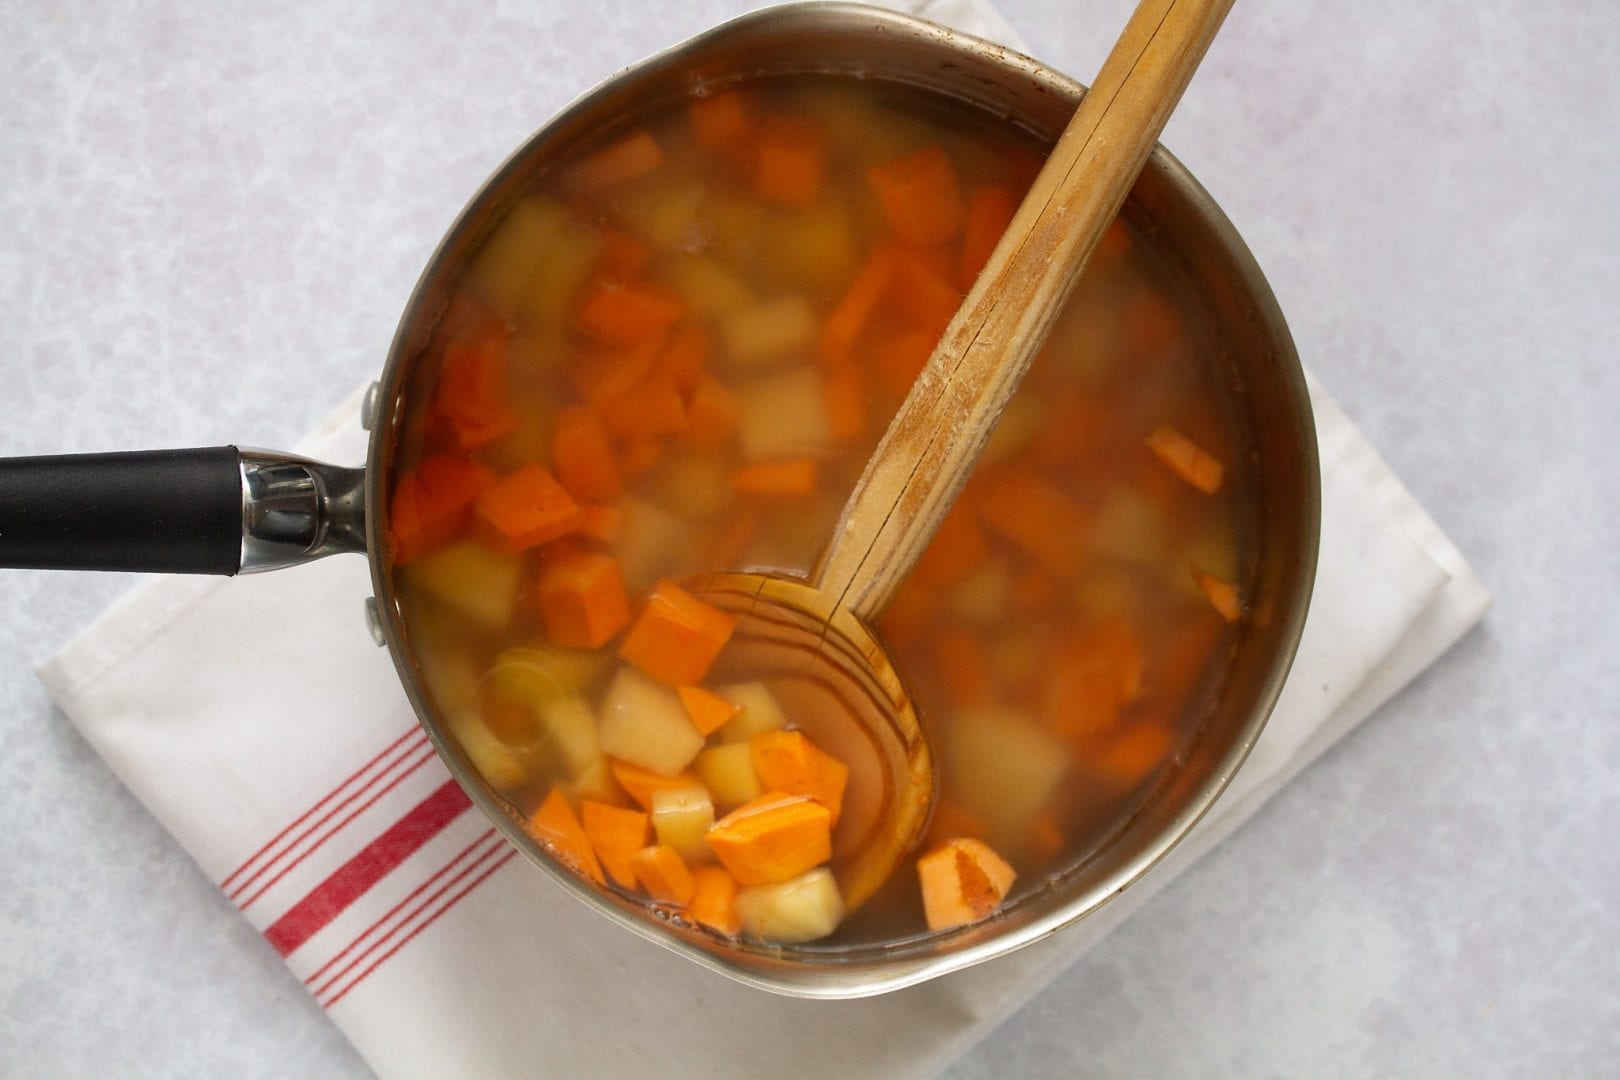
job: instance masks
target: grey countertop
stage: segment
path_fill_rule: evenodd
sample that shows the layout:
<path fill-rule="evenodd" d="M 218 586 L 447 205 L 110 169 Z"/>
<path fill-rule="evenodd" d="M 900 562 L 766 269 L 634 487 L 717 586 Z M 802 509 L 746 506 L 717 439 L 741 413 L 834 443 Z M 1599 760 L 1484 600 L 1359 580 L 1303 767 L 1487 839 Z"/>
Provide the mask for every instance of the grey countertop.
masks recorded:
<path fill-rule="evenodd" d="M 952 1076 L 1438 1076 L 1612 1075 L 1620 1046 L 1620 556 L 1620 374 L 1620 77 L 1615 74 L 1620 8 L 1606 0 L 1369 0 L 1356 4 L 1238 4 L 1164 139 L 1222 202 L 1268 272 L 1307 362 L 1481 573 L 1497 604 L 1481 628 L 955 1066 Z M 9 3 L 0 17 L 0 326 L 0 455 L 218 443 L 288 445 L 379 365 L 417 272 L 455 211 L 510 148 L 567 99 L 617 68 L 734 13 L 738 4 L 490 0 L 486 3 L 257 5 Z M 0 1073 L 19 1076 L 354 1076 L 366 1067 L 263 943 L 52 706 L 31 671 L 132 583 L 128 577 L 0 572 Z M 1002 0 L 1002 10 L 1046 62 L 1088 78 L 1129 10 L 1129 0 Z"/>

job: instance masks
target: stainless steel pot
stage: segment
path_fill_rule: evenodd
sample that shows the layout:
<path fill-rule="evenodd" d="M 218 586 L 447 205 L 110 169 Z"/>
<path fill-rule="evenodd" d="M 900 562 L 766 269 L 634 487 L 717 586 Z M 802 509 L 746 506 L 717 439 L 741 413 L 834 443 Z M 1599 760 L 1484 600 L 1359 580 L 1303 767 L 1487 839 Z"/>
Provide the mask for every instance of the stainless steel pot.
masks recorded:
<path fill-rule="evenodd" d="M 804 4 L 750 14 L 646 60 L 585 95 L 543 127 L 494 174 L 449 230 L 404 311 L 386 366 L 364 410 L 371 437 L 366 469 L 345 469 L 284 455 L 225 449 L 0 461 L 0 565 L 234 574 L 276 568 L 338 552 L 368 553 L 374 588 L 372 618 L 424 727 L 458 781 L 509 840 L 558 883 L 620 925 L 752 986 L 803 997 L 848 998 L 890 991 L 1015 950 L 1093 913 L 1162 858 L 1212 805 L 1246 757 L 1277 698 L 1301 632 L 1314 573 L 1320 500 L 1314 427 L 1297 355 L 1274 297 L 1233 226 L 1188 172 L 1162 147 L 1153 154 L 1125 209 L 1196 284 L 1218 323 L 1225 382 L 1238 388 L 1258 471 L 1254 617 L 1235 652 L 1223 694 L 1195 741 L 1142 808 L 1100 852 L 1022 896 L 991 920 L 956 930 L 870 945 L 781 947 L 720 941 L 695 928 L 656 918 L 634 901 L 596 890 L 553 862 L 524 829 L 522 817 L 484 782 L 437 717 L 413 657 L 387 555 L 388 494 L 408 375 L 430 340 L 457 271 L 513 201 L 549 164 L 630 111 L 752 76 L 822 72 L 848 74 L 949 96 L 1050 142 L 1062 129 L 1084 88 L 1029 58 L 993 44 L 888 11 L 847 4 Z"/>

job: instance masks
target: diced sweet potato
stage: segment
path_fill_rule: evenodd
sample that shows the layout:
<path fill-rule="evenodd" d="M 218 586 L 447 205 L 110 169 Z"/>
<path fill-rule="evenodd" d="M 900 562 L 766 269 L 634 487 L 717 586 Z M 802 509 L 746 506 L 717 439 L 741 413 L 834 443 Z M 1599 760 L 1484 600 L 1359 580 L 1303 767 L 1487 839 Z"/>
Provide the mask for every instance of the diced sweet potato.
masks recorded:
<path fill-rule="evenodd" d="M 741 706 L 713 692 L 694 686 L 684 686 L 677 688 L 678 695 L 694 725 L 701 734 L 708 736 L 732 719 L 741 711 Z"/>
<path fill-rule="evenodd" d="M 801 731 L 764 731 L 752 737 L 750 744 L 755 771 L 765 789 L 793 795 L 808 795 L 829 809 L 832 827 L 837 825 L 849 772 L 848 767 L 816 747 Z"/>
<path fill-rule="evenodd" d="M 1158 459 L 1190 485 L 1207 494 L 1213 494 L 1219 490 L 1223 477 L 1223 467 L 1219 461 L 1201 449 L 1179 431 L 1170 425 L 1160 425 L 1145 440 L 1148 447 Z"/>
<path fill-rule="evenodd" d="M 775 116 L 767 119 L 761 126 L 756 144 L 755 171 L 755 188 L 766 199 L 794 206 L 806 206 L 815 202 L 821 192 L 826 164 L 827 133 L 818 120 L 800 116 Z"/>
<path fill-rule="evenodd" d="M 741 886 L 787 881 L 831 858 L 831 814 L 828 808 L 807 796 L 791 796 L 773 791 L 733 811 L 708 830 L 707 845 Z"/>
<path fill-rule="evenodd" d="M 736 906 L 738 885 L 724 869 L 713 865 L 693 868 L 694 893 L 687 906 L 688 912 L 692 919 L 726 936 L 736 936 L 740 931 L 741 925 Z"/>
<path fill-rule="evenodd" d="M 630 622 L 629 602 L 616 560 L 599 552 L 575 551 L 548 558 L 542 567 L 538 582 L 539 612 L 547 635 L 553 643 L 566 648 L 597 648 L 618 634 Z"/>
<path fill-rule="evenodd" d="M 669 777 L 631 762 L 608 758 L 611 775 L 636 804 L 650 811 L 652 806 L 652 798 L 658 791 L 689 786 L 699 781 L 691 771 L 681 771 Z"/>
<path fill-rule="evenodd" d="M 674 686 L 700 683 L 736 627 L 736 618 L 700 600 L 673 583 L 662 580 L 647 600 L 620 649 L 620 656 L 654 678 Z"/>
<path fill-rule="evenodd" d="M 514 553 L 557 539 L 577 529 L 584 516 L 579 505 L 542 465 L 531 465 L 509 475 L 482 493 L 474 503 L 474 524 L 480 536 L 499 551 Z"/>
<path fill-rule="evenodd" d="M 581 821 L 583 831 L 604 868 L 616 883 L 627 889 L 637 886 L 632 860 L 634 855 L 648 844 L 649 818 L 648 812 L 623 808 L 585 799 L 581 805 Z"/>
<path fill-rule="evenodd" d="M 936 143 L 867 169 L 866 176 L 883 212 L 884 219 L 893 234 L 904 243 L 919 246 L 939 244 L 952 240 L 962 229 L 964 205 L 955 169 L 943 148 Z"/>
<path fill-rule="evenodd" d="M 656 901 L 684 906 L 693 897 L 694 885 L 692 875 L 678 853 L 667 845 L 657 844 L 642 849 L 633 856 L 631 862 L 638 884 Z"/>
<path fill-rule="evenodd" d="M 600 885 L 605 884 L 602 868 L 590 844 L 561 787 L 553 787 L 546 799 L 530 820 L 528 828 L 530 833 L 556 858 L 568 868 Z"/>
<path fill-rule="evenodd" d="M 1012 868 L 983 842 L 974 839 L 958 838 L 949 841 L 918 859 L 917 864 L 927 924 L 930 930 L 941 930 L 978 921 L 988 916 L 1002 903 L 1016 876 Z"/>

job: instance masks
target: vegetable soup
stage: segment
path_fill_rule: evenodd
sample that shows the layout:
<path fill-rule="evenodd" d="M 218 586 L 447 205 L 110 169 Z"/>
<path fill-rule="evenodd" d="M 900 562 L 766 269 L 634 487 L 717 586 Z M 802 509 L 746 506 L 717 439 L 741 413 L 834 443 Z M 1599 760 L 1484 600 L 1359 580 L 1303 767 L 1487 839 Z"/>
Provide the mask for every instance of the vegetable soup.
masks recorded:
<path fill-rule="evenodd" d="M 1127 211 L 1111 229 L 938 534 L 876 628 L 913 694 L 939 769 L 940 793 L 926 837 L 870 901 L 850 905 L 840 893 L 838 843 L 849 766 L 808 738 L 771 682 L 723 663 L 734 620 L 687 588 L 694 576 L 723 569 L 809 574 L 870 454 L 1040 166 L 1040 150 L 1017 132 L 899 91 L 839 76 L 758 79 L 630 116 L 525 190 L 466 263 L 453 299 L 409 375 L 388 510 L 391 559 L 410 647 L 434 705 L 480 774 L 523 815 L 540 844 L 574 873 L 723 936 L 775 943 L 890 941 L 979 921 L 1097 851 L 1135 812 L 1208 714 L 1245 613 L 1245 442 L 1198 304 Z"/>

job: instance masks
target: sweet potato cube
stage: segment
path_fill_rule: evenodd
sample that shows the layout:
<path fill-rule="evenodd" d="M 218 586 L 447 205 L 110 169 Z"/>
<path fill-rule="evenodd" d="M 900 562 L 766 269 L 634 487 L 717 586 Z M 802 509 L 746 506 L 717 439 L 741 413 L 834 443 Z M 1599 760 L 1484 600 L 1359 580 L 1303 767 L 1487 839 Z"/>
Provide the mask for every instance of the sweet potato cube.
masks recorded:
<path fill-rule="evenodd" d="M 622 488 L 606 427 L 595 410 L 587 406 L 574 406 L 558 410 L 552 440 L 552 462 L 558 480 L 574 499 L 580 502 L 611 502 L 621 494 Z"/>
<path fill-rule="evenodd" d="M 741 706 L 730 701 L 713 692 L 694 686 L 677 687 L 678 695 L 694 725 L 702 735 L 708 736 L 734 717 L 741 711 Z"/>
<path fill-rule="evenodd" d="M 701 97 L 695 97 L 687 102 L 687 113 L 692 129 L 694 141 L 700 146 L 710 150 L 729 150 L 750 137 L 757 122 L 749 99 L 740 90 L 728 89 Z"/>
<path fill-rule="evenodd" d="M 443 366 L 433 396 L 431 422 L 447 435 L 458 451 L 466 452 L 488 444 L 511 432 L 518 424 L 517 414 L 508 406 L 505 391 L 505 373 L 509 340 L 504 327 L 495 326 L 457 338 L 445 347 Z"/>
<path fill-rule="evenodd" d="M 707 834 L 708 846 L 741 886 L 787 881 L 831 859 L 831 811 L 808 796 L 793 796 L 780 792 L 771 792 L 742 806 L 715 824 Z"/>
<path fill-rule="evenodd" d="M 1224 469 L 1220 462 L 1197 446 L 1177 429 L 1166 424 L 1155 429 L 1145 440 L 1147 446 L 1159 460 L 1190 485 L 1207 494 L 1214 494 L 1221 487 Z"/>
<path fill-rule="evenodd" d="M 993 480 L 979 485 L 976 492 L 976 507 L 985 526 L 1022 550 L 1047 570 L 1061 578 L 1071 577 L 1084 559 L 1088 535 L 1088 516 L 1074 499 L 1029 471 L 1009 468 L 996 473 Z"/>
<path fill-rule="evenodd" d="M 742 410 L 735 394 L 709 375 L 699 375 L 685 401 L 687 425 L 683 437 L 689 445 L 700 448 L 720 447 L 737 428 L 742 419 Z"/>
<path fill-rule="evenodd" d="M 577 328 L 593 339 L 608 346 L 633 347 L 652 341 L 662 347 L 664 337 L 685 312 L 685 305 L 676 297 L 644 285 L 628 284 L 616 286 L 605 284 L 590 293 L 580 307 L 576 321 Z"/>
<path fill-rule="evenodd" d="M 931 145 L 866 169 L 867 180 L 877 198 L 885 220 L 893 234 L 905 244 L 927 246 L 949 242 L 960 232 L 963 224 L 964 204 L 954 167 L 945 151 L 939 145 Z"/>
<path fill-rule="evenodd" d="M 1241 617 L 1242 611 L 1240 598 L 1236 586 L 1231 582 L 1215 576 L 1195 567 L 1194 574 L 1200 588 L 1217 612 L 1228 622 L 1235 622 Z"/>
<path fill-rule="evenodd" d="M 700 866 L 692 870 L 694 892 L 687 906 L 689 915 L 696 921 L 726 936 L 736 936 L 742 927 L 736 908 L 738 885 L 724 869 L 714 866 Z"/>
<path fill-rule="evenodd" d="M 950 840 L 917 860 L 917 864 L 927 924 L 930 930 L 940 930 L 975 922 L 989 916 L 1004 899 L 1016 876 L 1012 868 L 983 842 L 973 839 L 959 838 Z"/>
<path fill-rule="evenodd" d="M 690 872 L 678 853 L 667 845 L 657 844 L 642 849 L 632 857 L 631 864 L 640 887 L 655 901 L 685 906 L 694 894 L 694 882 Z"/>
<path fill-rule="evenodd" d="M 663 580 L 655 587 L 620 648 L 620 656 L 650 676 L 672 686 L 693 685 L 701 682 L 736 627 L 736 618 L 700 600 L 668 580 Z"/>
<path fill-rule="evenodd" d="M 659 145 L 650 133 L 643 129 L 632 132 L 587 158 L 572 169 L 569 174 L 570 185 L 580 190 L 589 191 L 618 185 L 651 173 L 663 164 L 665 156 Z"/>
<path fill-rule="evenodd" d="M 800 499 L 813 493 L 817 488 L 818 462 L 813 458 L 801 457 L 776 461 L 758 462 L 742 466 L 733 471 L 729 480 L 731 489 L 739 495 L 780 499 Z"/>
<path fill-rule="evenodd" d="M 577 529 L 584 516 L 580 506 L 543 465 L 532 465 L 510 474 L 482 493 L 474 503 L 474 522 L 481 536 L 500 552 L 516 553 L 559 538 Z"/>
<path fill-rule="evenodd" d="M 466 530 L 476 498 L 497 482 L 497 475 L 486 466 L 470 458 L 458 455 L 440 455 L 423 458 L 415 468 L 403 474 L 396 485 L 390 504 L 390 546 L 396 566 L 404 566 L 460 538 Z"/>
<path fill-rule="evenodd" d="M 628 599 L 617 562 L 610 555 L 588 551 L 574 551 L 547 559 L 539 575 L 538 588 L 540 616 L 548 637 L 557 645 L 570 648 L 596 648 L 606 643 L 628 624 L 630 615 Z"/>
<path fill-rule="evenodd" d="M 604 868 L 616 883 L 629 890 L 637 886 L 632 857 L 648 844 L 649 816 L 647 812 L 614 806 L 591 800 L 584 800 L 581 805 L 581 818 L 583 831 Z"/>
<path fill-rule="evenodd" d="M 643 439 L 683 433 L 688 425 L 686 405 L 680 391 L 669 377 L 656 374 L 620 397 L 605 401 L 600 408 L 603 423 L 609 433 L 620 439 Z"/>
<path fill-rule="evenodd" d="M 757 885 L 740 889 L 736 898 L 736 908 L 743 932 L 750 937 L 763 942 L 784 944 L 803 943 L 825 937 L 836 929 L 845 914 L 843 900 L 833 875 L 825 868 L 816 868 L 785 882 Z"/>
<path fill-rule="evenodd" d="M 794 206 L 809 206 L 820 196 L 826 164 L 827 136 L 824 127 L 812 118 L 795 116 L 776 116 L 762 123 L 756 144 L 755 185 L 757 192 L 766 199 Z"/>
<path fill-rule="evenodd" d="M 671 776 L 666 776 L 636 764 L 609 757 L 608 761 L 611 775 L 624 791 L 638 805 L 647 810 L 651 810 L 653 796 L 660 790 L 685 787 L 699 782 L 699 778 L 690 771 L 680 771 Z"/>
<path fill-rule="evenodd" d="M 836 827 L 849 774 L 848 766 L 817 748 L 802 732 L 777 730 L 759 733 L 750 740 L 751 754 L 756 773 L 767 790 L 794 795 L 807 795 L 829 809 L 831 817 L 830 824 Z"/>
<path fill-rule="evenodd" d="M 600 885 L 606 883 L 601 865 L 561 787 L 556 785 L 529 821 L 528 830 L 557 860 L 576 873 L 586 877 Z"/>

